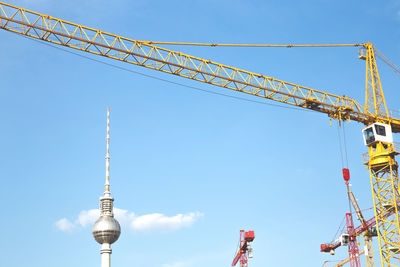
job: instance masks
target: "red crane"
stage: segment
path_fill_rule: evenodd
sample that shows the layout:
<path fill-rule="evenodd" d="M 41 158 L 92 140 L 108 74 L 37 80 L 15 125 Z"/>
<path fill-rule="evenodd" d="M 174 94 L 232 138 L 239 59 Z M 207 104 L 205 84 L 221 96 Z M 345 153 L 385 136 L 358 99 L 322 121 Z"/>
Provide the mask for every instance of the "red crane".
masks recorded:
<path fill-rule="evenodd" d="M 355 233 L 353 220 L 352 218 L 352 214 L 350 213 L 346 213 L 346 219 L 347 233 L 349 237 L 348 250 L 350 261 L 350 266 L 353 267 L 361 267 L 360 259 L 359 250 Z"/>
<path fill-rule="evenodd" d="M 353 267 L 361 267 L 360 259 L 359 250 L 355 233 L 353 220 L 351 211 L 350 209 L 350 213 L 346 213 L 346 218 L 347 234 L 349 235 L 349 239 L 348 250 L 350 261 L 350 266 Z M 359 213 L 362 218 L 361 210 L 359 209 L 355 199 L 351 192 L 349 182 L 350 178 L 350 174 L 349 169 L 345 168 L 343 170 L 343 176 L 348 192 L 349 198 L 350 200 L 352 195 L 354 199 L 353 206 L 354 204 L 355 208 L 358 215 Z M 363 221 L 360 222 L 363 223 Z"/>
<path fill-rule="evenodd" d="M 248 267 L 248 258 L 252 258 L 253 256 L 253 250 L 250 246 L 250 243 L 253 242 L 254 238 L 255 238 L 254 231 L 249 231 L 245 232 L 244 230 L 240 230 L 240 245 L 239 250 L 236 255 L 232 263 L 232 266 L 236 266 L 236 265 L 240 259 L 240 267 Z"/>
<path fill-rule="evenodd" d="M 370 243 L 370 238 L 377 235 L 375 225 L 376 227 L 376 221 L 375 216 L 366 221 L 362 215 L 354 196 L 349 187 L 348 180 L 349 182 L 350 177 L 348 169 L 343 169 L 343 176 L 345 181 L 348 188 L 348 192 L 350 199 L 355 207 L 356 211 L 358 217 L 362 224 L 353 230 L 355 231 L 348 232 L 348 236 L 349 240 L 354 239 L 361 234 L 367 234 L 364 236 L 368 237 L 363 241 L 368 244 L 367 245 L 368 250 L 372 250 L 372 245 L 367 243 Z M 321 252 L 329 252 L 332 254 L 334 254 L 336 248 L 342 245 L 344 239 L 342 238 L 331 243 L 321 244 Z M 382 212 L 384 214 L 378 214 L 378 217 L 384 219 L 395 213 L 395 210 L 392 206 L 386 205 L 385 208 Z M 373 266 L 373 256 L 372 259 L 367 259 L 367 266 Z M 346 219 L 347 227 L 349 227 L 348 219 L 348 214 L 346 214 Z M 350 253 L 351 248 L 349 247 L 350 260 L 354 257 Z M 368 255 L 373 252 L 368 251 Z M 360 254 L 354 251 L 354 254 Z"/>
<path fill-rule="evenodd" d="M 365 231 L 375 226 L 376 226 L 376 222 L 375 217 L 372 217 L 372 218 L 367 221 L 366 221 L 365 225 L 361 225 L 355 228 L 353 236 L 357 236 L 361 234 Z M 335 242 L 329 243 L 321 244 L 321 252 L 329 252 L 332 254 L 334 254 L 335 249 L 342 245 L 340 240 L 336 240 Z M 384 218 L 386 218 L 393 214 L 396 211 L 393 209 L 389 209 L 384 212 L 383 217 Z"/>

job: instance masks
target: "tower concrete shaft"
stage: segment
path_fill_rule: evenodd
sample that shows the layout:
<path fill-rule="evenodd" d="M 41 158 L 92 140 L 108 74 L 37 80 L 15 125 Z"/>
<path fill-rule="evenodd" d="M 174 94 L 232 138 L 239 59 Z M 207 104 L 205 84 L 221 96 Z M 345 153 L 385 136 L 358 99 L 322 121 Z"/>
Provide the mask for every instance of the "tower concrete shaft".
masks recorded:
<path fill-rule="evenodd" d="M 101 255 L 101 267 L 110 267 L 111 265 L 111 257 L 110 257 L 112 252 L 111 245 L 108 243 L 103 243 L 100 251 Z"/>

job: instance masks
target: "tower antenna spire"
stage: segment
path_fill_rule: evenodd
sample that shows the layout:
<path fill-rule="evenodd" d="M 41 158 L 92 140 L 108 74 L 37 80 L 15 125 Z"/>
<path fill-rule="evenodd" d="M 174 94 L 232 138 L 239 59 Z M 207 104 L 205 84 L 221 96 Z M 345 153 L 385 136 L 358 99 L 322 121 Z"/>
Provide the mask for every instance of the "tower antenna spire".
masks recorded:
<path fill-rule="evenodd" d="M 109 181 L 110 160 L 109 148 L 110 142 L 110 110 L 108 105 L 107 110 L 107 125 L 106 148 L 106 177 L 105 188 L 105 192 L 106 194 L 110 194 L 110 189 L 109 191 L 110 186 Z"/>

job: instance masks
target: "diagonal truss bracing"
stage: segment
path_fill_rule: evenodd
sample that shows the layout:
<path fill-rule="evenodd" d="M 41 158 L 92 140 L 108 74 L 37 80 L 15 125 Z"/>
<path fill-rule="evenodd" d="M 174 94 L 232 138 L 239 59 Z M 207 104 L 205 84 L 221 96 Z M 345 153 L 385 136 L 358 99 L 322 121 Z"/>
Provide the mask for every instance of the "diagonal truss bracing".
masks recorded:
<path fill-rule="evenodd" d="M 261 74 L 254 73 L 178 52 L 152 45 L 148 42 L 126 38 L 63 20 L 24 9 L 0 2 L 0 28 L 37 39 L 121 61 L 168 73 L 256 96 L 324 113 L 333 118 L 343 120 L 352 120 L 367 124 L 378 120 L 375 115 L 365 113 L 363 107 L 353 99 L 347 97 L 343 97 L 272 78 Z M 400 132 L 400 120 L 382 117 L 379 121 L 390 123 L 394 132 Z"/>

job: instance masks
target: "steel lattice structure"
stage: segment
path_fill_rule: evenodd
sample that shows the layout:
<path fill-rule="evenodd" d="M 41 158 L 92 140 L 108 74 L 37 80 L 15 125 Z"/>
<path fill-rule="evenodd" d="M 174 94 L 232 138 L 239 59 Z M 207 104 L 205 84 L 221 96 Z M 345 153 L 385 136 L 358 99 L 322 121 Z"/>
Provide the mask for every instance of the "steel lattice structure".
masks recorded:
<path fill-rule="evenodd" d="M 399 259 L 400 245 L 400 238 L 399 233 L 400 229 L 399 224 L 399 216 L 398 211 L 399 207 L 397 203 L 400 198 L 399 190 L 398 165 L 393 156 L 397 154 L 390 146 L 385 148 L 384 144 L 378 144 L 377 149 L 370 147 L 369 150 L 370 160 L 366 163 L 370 171 L 372 190 L 376 217 L 378 228 L 379 245 L 381 252 L 381 259 L 385 264 L 387 266 L 398 266 L 390 259 Z M 391 211 L 392 215 L 387 217 L 382 215 L 387 211 Z"/>
<path fill-rule="evenodd" d="M 359 250 L 357 242 L 357 237 L 356 239 L 354 225 L 351 213 L 346 213 L 346 219 L 347 233 L 349 234 L 350 238 L 349 244 L 348 246 L 348 250 L 350 261 L 350 266 L 353 267 L 361 267 L 359 254 Z"/>
<path fill-rule="evenodd" d="M 251 72 L 156 46 L 149 41 L 141 41 L 127 38 L 70 22 L 0 2 L 0 28 L 6 30 L 40 40 L 144 67 L 229 89 L 302 108 L 313 110 L 327 114 L 331 118 L 342 120 L 352 120 L 368 125 L 377 122 L 391 125 L 392 131 L 396 133 L 400 132 L 400 119 L 389 117 L 375 60 L 375 54 L 373 45 L 369 43 L 353 45 L 362 47 L 364 53 L 359 57 L 366 60 L 366 101 L 364 107 L 353 99 L 345 96 L 343 97 L 276 79 L 262 74 Z M 371 181 L 380 245 L 383 266 L 399 266 L 397 254 L 400 249 L 400 228 L 397 204 L 400 200 L 398 189 L 398 165 L 394 158 L 397 153 L 392 145 L 379 142 L 375 147 L 369 147 L 369 160 L 366 164 L 371 174 Z M 395 209 L 394 213 L 386 218 L 380 217 L 386 208 Z"/>
<path fill-rule="evenodd" d="M 102 56 L 195 80 L 288 104 L 325 113 L 333 118 L 345 120 L 349 119 L 366 124 L 376 121 L 376 117 L 364 112 L 364 107 L 353 99 L 332 94 L 283 81 L 274 78 L 225 65 L 156 46 L 147 41 L 134 40 L 70 22 L 0 2 L 0 28 L 41 40 Z M 386 123 L 391 124 L 394 132 L 400 132 L 400 120 L 383 116 L 378 118 Z"/>

